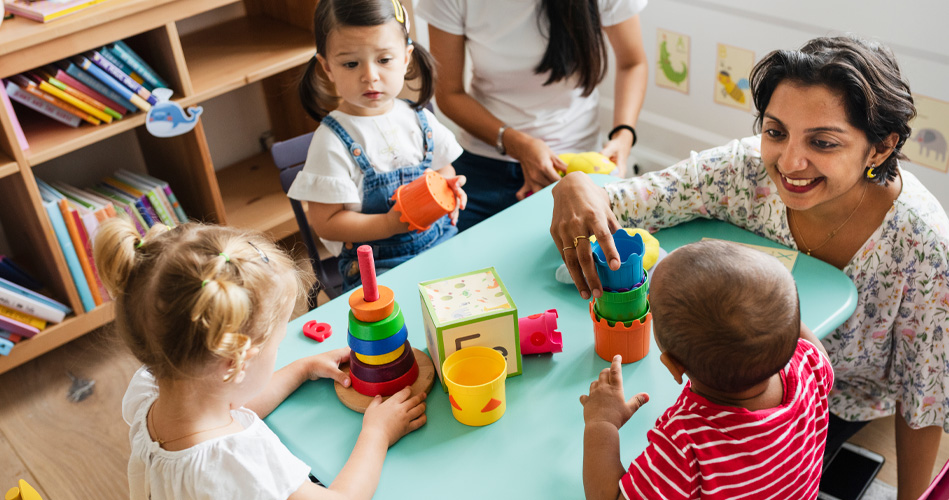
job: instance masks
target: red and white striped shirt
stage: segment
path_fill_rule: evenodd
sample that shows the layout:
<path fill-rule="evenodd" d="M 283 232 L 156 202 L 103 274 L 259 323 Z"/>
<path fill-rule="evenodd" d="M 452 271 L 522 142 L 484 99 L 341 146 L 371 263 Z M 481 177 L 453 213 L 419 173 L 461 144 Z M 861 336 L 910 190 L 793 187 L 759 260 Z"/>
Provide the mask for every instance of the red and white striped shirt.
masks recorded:
<path fill-rule="evenodd" d="M 627 499 L 749 499 L 756 500 L 779 499 L 814 499 L 817 495 L 829 416 L 827 396 L 833 384 L 833 372 L 827 359 L 810 342 L 799 340 L 796 351 L 789 363 L 780 373 L 784 389 L 783 402 L 778 407 L 755 411 L 716 404 L 691 391 L 689 382 L 678 399 L 656 422 L 656 427 L 647 433 L 648 445 L 644 452 L 634 460 L 620 482 L 620 487 Z"/>

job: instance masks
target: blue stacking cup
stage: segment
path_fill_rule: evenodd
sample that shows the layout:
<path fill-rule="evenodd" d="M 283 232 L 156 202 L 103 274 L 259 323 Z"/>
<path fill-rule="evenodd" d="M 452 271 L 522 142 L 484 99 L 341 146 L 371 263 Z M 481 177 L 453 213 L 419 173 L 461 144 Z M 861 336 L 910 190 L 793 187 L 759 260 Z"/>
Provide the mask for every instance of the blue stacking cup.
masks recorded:
<path fill-rule="evenodd" d="M 592 248 L 596 270 L 603 287 L 611 291 L 636 289 L 644 280 L 642 261 L 645 250 L 645 246 L 639 233 L 631 237 L 624 229 L 619 229 L 613 235 L 613 240 L 619 254 L 621 263 L 619 269 L 615 271 L 610 269 L 598 240 L 592 244 Z"/>

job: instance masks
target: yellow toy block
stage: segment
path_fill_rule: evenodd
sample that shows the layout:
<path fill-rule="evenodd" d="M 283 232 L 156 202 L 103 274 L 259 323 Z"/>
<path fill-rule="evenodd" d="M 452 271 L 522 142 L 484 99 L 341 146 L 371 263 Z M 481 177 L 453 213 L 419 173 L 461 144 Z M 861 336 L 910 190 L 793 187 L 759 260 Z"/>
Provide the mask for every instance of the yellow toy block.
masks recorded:
<path fill-rule="evenodd" d="M 616 168 L 616 164 L 598 152 L 586 152 L 582 153 L 564 153 L 557 156 L 567 165 L 567 170 L 562 175 L 576 171 L 580 171 L 590 174 L 608 174 Z"/>

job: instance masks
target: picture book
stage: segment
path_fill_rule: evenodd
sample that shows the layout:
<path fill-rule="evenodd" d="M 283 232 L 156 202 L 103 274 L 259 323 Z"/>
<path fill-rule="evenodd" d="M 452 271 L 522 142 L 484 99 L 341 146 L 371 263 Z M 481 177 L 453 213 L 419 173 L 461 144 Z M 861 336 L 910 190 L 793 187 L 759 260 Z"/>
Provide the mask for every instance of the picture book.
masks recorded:
<path fill-rule="evenodd" d="M 0 314 L 0 329 L 11 333 L 12 334 L 18 335 L 22 338 L 31 338 L 39 333 L 40 329 Z"/>
<path fill-rule="evenodd" d="M 55 323 L 61 322 L 64 316 L 72 312 L 71 308 L 64 304 L 39 293 L 18 285 L 14 282 L 0 278 L 0 290 L 7 290 L 11 292 L 16 293 L 34 303 L 41 305 L 36 307 L 38 313 L 33 315 Z M 28 314 L 33 314 L 27 311 Z"/>
<path fill-rule="evenodd" d="M 118 196 L 115 192 L 106 189 L 102 185 L 90 188 L 89 191 L 104 198 L 109 199 L 113 204 L 124 212 L 128 218 L 136 227 L 139 233 L 144 236 L 148 228 L 143 218 L 134 204 L 134 200 Z"/>
<path fill-rule="evenodd" d="M 14 75 L 9 78 L 17 83 L 23 90 L 77 117 L 94 125 L 99 125 L 101 121 L 70 104 L 40 89 L 38 83 L 24 75 Z"/>
<path fill-rule="evenodd" d="M 4 0 L 4 6 L 6 11 L 18 16 L 45 23 L 79 11 L 106 0 Z"/>
<path fill-rule="evenodd" d="M 28 314 L 7 307 L 3 305 L 0 305 L 0 316 L 8 318 L 41 330 L 46 329 L 47 322 Z"/>
<path fill-rule="evenodd" d="M 79 56 L 73 59 L 73 62 L 127 100 L 140 110 L 148 111 L 152 106 L 140 96 L 134 93 L 122 83 L 111 76 L 105 71 L 85 57 Z"/>
<path fill-rule="evenodd" d="M 9 97 L 6 92 L 4 84 L 0 83 L 0 100 L 7 114 L 10 118 L 17 142 L 21 150 L 28 150 L 29 146 L 17 117 L 14 111 Z"/>
<path fill-rule="evenodd" d="M 45 79 L 39 73 L 30 72 L 32 78 L 37 84 L 39 89 L 77 108 L 87 114 L 90 115 L 100 122 L 111 123 L 113 118 L 105 112 L 67 92 L 61 88 L 63 84 L 51 78 Z M 55 85 L 48 80 L 52 80 L 60 85 Z"/>
<path fill-rule="evenodd" d="M 91 293 L 95 306 L 101 305 L 103 301 L 97 285 L 97 278 L 89 258 L 89 243 L 84 227 L 79 220 L 75 209 L 70 207 L 68 200 L 60 194 L 57 204 L 63 216 L 66 228 L 75 249 L 83 274 Z"/>
<path fill-rule="evenodd" d="M 48 302 L 38 300 L 34 298 L 37 294 L 30 292 L 33 295 L 28 295 L 24 293 L 23 289 L 8 281 L 0 278 L 0 305 L 53 323 L 59 323 L 65 318 L 66 311 L 56 307 L 51 306 Z"/>
<path fill-rule="evenodd" d="M 177 224 L 177 219 L 172 206 L 165 195 L 163 190 L 159 187 L 145 183 L 134 177 L 129 172 L 122 170 L 114 172 L 113 177 L 134 188 L 146 196 L 162 223 L 171 228 Z"/>
<path fill-rule="evenodd" d="M 12 100 L 24 105 L 40 113 L 71 127 L 77 127 L 82 120 L 78 117 L 60 108 L 52 103 L 33 94 L 28 92 L 12 81 L 4 81 L 6 92 Z"/>
<path fill-rule="evenodd" d="M 188 221 L 187 215 L 186 215 L 177 198 L 171 189 L 168 183 L 160 179 L 144 174 L 125 171 L 127 175 L 132 176 L 147 184 L 158 187 L 164 192 L 167 199 L 171 205 L 178 222 L 184 223 Z"/>
<path fill-rule="evenodd" d="M 36 181 L 40 191 L 44 207 L 50 220 L 52 228 L 70 272 L 71 277 L 79 295 L 84 311 L 89 312 L 95 308 L 95 304 L 76 251 L 59 207 L 58 202 L 62 196 L 38 177 Z"/>
<path fill-rule="evenodd" d="M 137 202 L 136 204 L 143 212 L 143 216 L 147 215 L 146 220 L 152 219 L 149 223 L 149 227 L 158 222 L 166 223 L 158 214 L 155 207 L 151 203 L 145 193 L 134 187 L 113 176 L 109 176 L 103 179 L 104 183 L 135 198 Z"/>
<path fill-rule="evenodd" d="M 114 118 L 121 119 L 127 113 L 126 109 L 105 96 L 94 90 L 70 76 L 62 69 L 56 68 L 55 77 L 58 80 L 95 100 L 105 106 L 107 110 L 117 114 L 118 116 L 113 115 Z"/>
<path fill-rule="evenodd" d="M 119 40 L 108 46 L 109 50 L 118 57 L 142 77 L 150 87 L 149 91 L 159 87 L 168 88 L 170 87 L 151 66 L 150 66 L 135 52 L 123 41 Z"/>
<path fill-rule="evenodd" d="M 4 255 L 0 254 L 0 278 L 4 279 L 31 290 L 37 291 L 43 288 L 42 283 L 30 274 L 9 257 Z"/>
<path fill-rule="evenodd" d="M 86 54 L 87 58 L 108 74 L 121 83 L 136 95 L 143 99 L 152 105 L 157 104 L 157 99 L 146 89 L 119 68 L 110 62 L 97 51 L 93 50 Z"/>
<path fill-rule="evenodd" d="M 114 119 L 121 119 L 122 115 L 108 107 L 103 103 L 75 88 L 65 82 L 58 79 L 55 76 L 59 70 L 52 67 L 44 67 L 33 70 L 40 75 L 51 85 L 109 117 L 109 120 L 102 119 L 107 123 Z"/>
<path fill-rule="evenodd" d="M 123 61 L 112 51 L 108 47 L 104 46 L 96 51 L 124 74 L 129 76 L 133 80 L 147 89 L 145 90 L 150 90 L 142 77 Z"/>
<path fill-rule="evenodd" d="M 151 211 L 147 209 L 142 200 L 104 181 L 96 186 L 98 192 L 100 189 L 114 194 L 114 195 L 126 200 L 135 207 L 136 211 L 142 219 L 143 224 L 146 229 L 154 225 L 157 219 L 152 217 Z"/>
<path fill-rule="evenodd" d="M 64 62 L 65 68 L 64 70 L 67 74 L 116 103 L 122 108 L 132 112 L 139 110 L 135 105 L 118 93 L 94 77 L 71 62 Z"/>

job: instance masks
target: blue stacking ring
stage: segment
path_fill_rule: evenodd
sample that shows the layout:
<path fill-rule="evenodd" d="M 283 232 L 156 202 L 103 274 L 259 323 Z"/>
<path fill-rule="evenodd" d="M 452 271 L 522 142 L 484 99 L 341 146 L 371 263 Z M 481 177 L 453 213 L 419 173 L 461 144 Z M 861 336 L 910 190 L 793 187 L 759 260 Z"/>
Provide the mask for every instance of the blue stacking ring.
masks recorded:
<path fill-rule="evenodd" d="M 384 354 L 391 352 L 395 350 L 406 342 L 408 333 L 407 329 L 404 325 L 396 334 L 380 340 L 372 341 L 361 340 L 348 332 L 347 337 L 348 344 L 352 350 L 360 354 L 372 356 Z"/>

